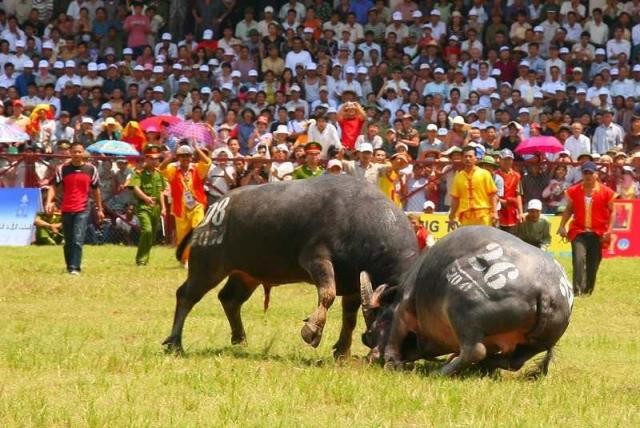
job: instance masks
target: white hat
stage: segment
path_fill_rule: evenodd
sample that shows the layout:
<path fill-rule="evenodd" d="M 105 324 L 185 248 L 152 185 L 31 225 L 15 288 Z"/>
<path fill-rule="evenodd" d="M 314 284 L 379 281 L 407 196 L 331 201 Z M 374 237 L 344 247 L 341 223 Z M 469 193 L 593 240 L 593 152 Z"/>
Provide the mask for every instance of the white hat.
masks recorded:
<path fill-rule="evenodd" d="M 527 205 L 527 210 L 536 210 L 541 211 L 542 209 L 542 203 L 540 200 L 536 199 L 533 199 L 529 201 Z"/>
<path fill-rule="evenodd" d="M 441 67 L 437 67 L 436 69 L 435 67 L 434 73 L 444 73 L 444 71 Z"/>
<path fill-rule="evenodd" d="M 158 86 L 153 87 L 153 92 L 164 93 L 164 89 L 163 87 L 158 85 Z"/>
<path fill-rule="evenodd" d="M 162 66 L 154 66 L 152 70 L 152 72 L 157 74 L 161 74 L 165 71 L 164 70 Z"/>
<path fill-rule="evenodd" d="M 98 66 L 98 71 L 103 71 L 107 70 L 107 65 L 104 63 L 99 63 Z"/>
<path fill-rule="evenodd" d="M 211 67 L 215 67 L 219 65 L 219 62 L 217 58 L 212 58 L 208 61 L 208 65 Z"/>
<path fill-rule="evenodd" d="M 441 13 L 439 9 L 432 9 L 430 13 L 431 16 L 441 16 Z"/>
<path fill-rule="evenodd" d="M 519 63 L 519 66 L 523 67 L 530 68 L 530 64 L 529 61 L 525 60 L 524 60 Z"/>
<path fill-rule="evenodd" d="M 284 134 L 289 135 L 290 133 L 287 126 L 285 125 L 278 125 L 274 133 L 275 134 Z"/>
<path fill-rule="evenodd" d="M 420 10 L 414 10 L 412 13 L 412 18 L 421 18 L 422 16 L 422 14 Z"/>
<path fill-rule="evenodd" d="M 568 48 L 564 47 L 561 47 L 559 50 L 559 54 L 568 54 L 570 52 Z"/>
<path fill-rule="evenodd" d="M 278 144 L 275 149 L 277 150 L 275 151 L 283 151 L 289 153 L 291 152 L 286 144 Z M 278 127 L 283 126 L 286 128 L 286 126 L 282 125 L 278 125 L 280 126 Z"/>
<path fill-rule="evenodd" d="M 500 76 L 501 74 L 501 70 L 496 68 L 495 68 L 491 70 L 491 76 Z"/>
<path fill-rule="evenodd" d="M 494 93 L 491 94 L 489 98 L 491 99 L 495 99 L 500 100 L 500 95 L 494 92 Z"/>
<path fill-rule="evenodd" d="M 199 70 L 200 72 L 204 72 L 208 73 L 209 71 L 209 66 L 204 64 L 199 66 Z"/>
<path fill-rule="evenodd" d="M 182 65 L 179 63 L 175 63 L 174 65 L 173 63 L 172 69 L 175 70 L 182 70 Z"/>
<path fill-rule="evenodd" d="M 598 96 L 603 95 L 607 95 L 607 97 L 610 93 L 608 89 L 604 87 L 601 87 L 598 92 Z"/>
<path fill-rule="evenodd" d="M 585 94 L 587 93 L 585 89 L 583 87 L 579 87 L 576 91 L 576 94 Z"/>
<path fill-rule="evenodd" d="M 193 149 L 188 145 L 184 145 L 184 144 L 177 147 L 176 152 L 177 155 L 181 155 L 185 154 L 192 155 L 193 153 Z"/>
<path fill-rule="evenodd" d="M 60 61 L 56 61 L 53 66 L 55 70 L 56 69 L 60 69 L 64 68 L 64 62 Z"/>
<path fill-rule="evenodd" d="M 328 87 L 324 85 L 323 85 L 319 87 L 319 92 L 326 91 L 328 92 Z"/>
<path fill-rule="evenodd" d="M 369 143 L 363 142 L 365 143 L 361 143 L 358 148 L 358 151 L 363 152 L 373 152 L 373 147 L 371 143 Z"/>
<path fill-rule="evenodd" d="M 209 29 L 208 29 L 203 32 L 203 40 L 212 40 L 213 38 L 213 31 Z"/>
<path fill-rule="evenodd" d="M 437 131 L 438 129 L 437 125 L 433 124 L 429 124 L 428 126 L 427 124 L 426 130 L 429 131 Z"/>
<path fill-rule="evenodd" d="M 133 55 L 133 51 L 132 49 L 127 47 L 123 49 L 123 55 Z"/>
<path fill-rule="evenodd" d="M 308 33 L 310 34 L 314 32 L 314 29 L 311 27 L 304 27 L 303 33 L 304 31 L 304 33 Z"/>
<path fill-rule="evenodd" d="M 232 78 L 237 77 L 241 77 L 241 72 L 239 70 L 236 70 L 232 71 L 230 75 Z"/>
<path fill-rule="evenodd" d="M 67 60 L 65 63 L 65 68 L 75 68 L 76 66 L 75 61 L 71 60 Z"/>
<path fill-rule="evenodd" d="M 144 71 L 144 66 L 143 66 L 139 64 L 137 65 L 133 68 L 133 71 Z"/>
<path fill-rule="evenodd" d="M 90 71 L 98 71 L 98 68 L 97 63 L 94 62 L 90 62 L 87 66 L 87 70 Z"/>
<path fill-rule="evenodd" d="M 207 86 L 205 86 L 201 88 L 200 93 L 203 94 L 211 94 L 211 88 Z"/>
<path fill-rule="evenodd" d="M 109 103 L 104 103 L 103 105 L 102 103 L 101 110 L 113 110 L 112 105 Z"/>
<path fill-rule="evenodd" d="M 293 91 L 300 92 L 301 90 L 300 86 L 296 85 L 298 84 L 294 84 L 290 87 L 290 91 L 293 92 Z"/>
<path fill-rule="evenodd" d="M 435 209 L 435 205 L 433 201 L 429 200 L 427 200 L 423 205 L 423 210 L 426 210 L 430 208 L 433 209 Z"/>
<path fill-rule="evenodd" d="M 633 72 L 640 72 L 640 64 L 635 64 L 632 69 Z"/>
<path fill-rule="evenodd" d="M 535 92 L 533 95 L 534 100 L 536 98 L 537 98 L 541 99 L 545 97 L 543 96 L 542 92 Z"/>
<path fill-rule="evenodd" d="M 26 45 L 24 40 L 20 39 L 15 42 L 15 47 L 17 48 L 19 47 L 24 48 Z"/>
<path fill-rule="evenodd" d="M 444 128 L 439 128 L 437 132 L 437 135 L 440 136 L 446 136 L 448 133 L 448 129 Z"/>
<path fill-rule="evenodd" d="M 582 73 L 583 71 L 584 70 L 580 67 L 574 67 L 572 70 L 573 73 L 578 72 Z"/>
<path fill-rule="evenodd" d="M 611 67 L 610 74 L 613 75 L 619 75 L 619 69 L 616 67 L 612 68 Z"/>
<path fill-rule="evenodd" d="M 525 107 L 523 107 L 518 110 L 518 114 L 530 114 L 529 109 Z"/>
<path fill-rule="evenodd" d="M 232 91 L 233 90 L 233 86 L 230 82 L 226 82 L 221 85 L 221 89 L 226 90 L 224 89 Z"/>
<path fill-rule="evenodd" d="M 271 6 L 267 6 L 264 8 L 264 12 L 267 13 L 272 13 L 274 12 L 274 8 Z"/>
<path fill-rule="evenodd" d="M 327 114 L 333 114 L 337 113 L 337 111 L 335 107 L 332 106 L 331 105 L 327 111 Z"/>
<path fill-rule="evenodd" d="M 225 155 L 228 157 L 232 157 L 232 154 L 230 150 L 226 147 L 222 147 L 215 149 L 212 153 L 212 158 L 217 158 L 221 156 L 221 155 Z"/>
<path fill-rule="evenodd" d="M 54 44 L 51 40 L 46 40 L 42 45 L 42 49 L 54 49 L 55 45 Z"/>
<path fill-rule="evenodd" d="M 504 45 L 500 47 L 499 51 L 508 51 L 510 50 L 509 46 Z"/>
<path fill-rule="evenodd" d="M 170 33 L 166 32 L 164 34 L 163 32 L 161 39 L 164 41 L 171 41 L 172 39 L 172 37 Z"/>
<path fill-rule="evenodd" d="M 342 168 L 342 163 L 340 160 L 336 159 L 331 159 L 327 164 L 327 169 L 331 169 L 334 167 L 339 167 L 341 170 Z"/>
<path fill-rule="evenodd" d="M 355 67 L 351 66 L 347 66 L 345 70 L 345 73 L 348 74 L 355 74 L 356 72 L 356 71 Z"/>
<path fill-rule="evenodd" d="M 430 65 L 427 63 L 422 63 L 419 68 L 420 70 L 425 69 L 430 69 Z"/>
<path fill-rule="evenodd" d="M 23 67 L 26 68 L 34 68 L 34 62 L 32 60 L 28 60 L 24 62 Z"/>
<path fill-rule="evenodd" d="M 402 19 L 402 13 L 397 11 L 392 14 L 392 20 L 397 21 L 401 21 Z"/>
<path fill-rule="evenodd" d="M 466 125 L 466 122 L 465 122 L 463 117 L 461 116 L 456 116 L 452 121 L 452 125 Z"/>
<path fill-rule="evenodd" d="M 539 25 L 537 26 L 535 26 L 533 30 L 535 31 L 533 32 L 539 32 L 544 33 L 544 27 L 543 27 Z"/>
<path fill-rule="evenodd" d="M 258 92 L 256 88 L 254 87 L 249 87 L 247 90 L 248 94 L 249 92 L 256 93 Z"/>
<path fill-rule="evenodd" d="M 181 83 L 185 83 L 190 84 L 190 80 L 187 77 L 183 76 L 178 80 L 179 85 Z"/>
<path fill-rule="evenodd" d="M 40 69 L 45 68 L 49 68 L 50 65 L 48 61 L 46 60 L 40 60 L 38 64 L 38 68 Z"/>
<path fill-rule="evenodd" d="M 605 55 L 606 57 L 606 53 L 605 49 L 601 48 L 597 48 L 595 51 L 595 55 Z"/>
<path fill-rule="evenodd" d="M 449 35 L 449 40 L 457 41 L 459 40 L 457 36 L 455 35 L 451 35 L 450 37 Z"/>
<path fill-rule="evenodd" d="M 111 48 L 110 46 L 106 48 L 104 52 L 105 56 L 110 55 L 115 55 L 115 51 L 112 46 Z"/>
<path fill-rule="evenodd" d="M 257 77 L 258 75 L 258 71 L 254 69 L 251 69 L 250 71 L 249 69 L 248 76 Z"/>
<path fill-rule="evenodd" d="M 93 124 L 93 119 L 89 117 L 83 117 L 81 123 L 86 124 Z"/>

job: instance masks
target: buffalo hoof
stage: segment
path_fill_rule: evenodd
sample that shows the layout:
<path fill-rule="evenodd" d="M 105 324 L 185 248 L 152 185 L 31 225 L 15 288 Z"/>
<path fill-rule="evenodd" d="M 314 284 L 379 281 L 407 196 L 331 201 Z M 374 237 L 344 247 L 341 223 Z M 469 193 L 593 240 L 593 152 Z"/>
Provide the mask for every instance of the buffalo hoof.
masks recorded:
<path fill-rule="evenodd" d="M 399 361 L 391 360 L 389 360 L 385 362 L 384 367 L 385 370 L 396 371 L 401 370 L 405 367 L 404 366 L 403 362 Z"/>
<path fill-rule="evenodd" d="M 336 349 L 338 348 L 334 349 L 333 356 L 335 360 L 340 361 L 345 361 L 350 359 L 351 357 L 351 353 L 349 349 Z"/>
<path fill-rule="evenodd" d="M 171 336 L 170 336 L 164 340 L 162 344 L 167 354 L 183 355 L 184 351 L 182 347 L 181 342 L 177 340 Z"/>
<path fill-rule="evenodd" d="M 232 336 L 231 339 L 231 344 L 234 345 L 246 346 L 247 344 L 246 336 L 242 335 L 244 336 Z"/>
<path fill-rule="evenodd" d="M 315 348 L 319 345 L 321 340 L 322 334 L 322 329 L 316 325 L 307 321 L 303 326 L 301 330 L 301 335 L 304 341 L 308 344 Z"/>

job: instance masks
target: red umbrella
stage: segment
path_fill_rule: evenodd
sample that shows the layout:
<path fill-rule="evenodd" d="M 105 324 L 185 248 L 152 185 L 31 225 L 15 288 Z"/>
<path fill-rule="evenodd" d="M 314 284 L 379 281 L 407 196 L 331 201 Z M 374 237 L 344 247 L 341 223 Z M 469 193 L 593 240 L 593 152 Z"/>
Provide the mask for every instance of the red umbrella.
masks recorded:
<path fill-rule="evenodd" d="M 557 153 L 565 149 L 558 139 L 552 136 L 535 136 L 523 141 L 516 147 L 515 152 L 520 155 L 543 153 Z"/>
<path fill-rule="evenodd" d="M 156 116 L 149 117 L 141 121 L 140 124 L 141 128 L 146 131 L 148 128 L 152 126 L 157 128 L 166 127 L 182 122 L 180 118 L 174 116 L 164 115 Z"/>

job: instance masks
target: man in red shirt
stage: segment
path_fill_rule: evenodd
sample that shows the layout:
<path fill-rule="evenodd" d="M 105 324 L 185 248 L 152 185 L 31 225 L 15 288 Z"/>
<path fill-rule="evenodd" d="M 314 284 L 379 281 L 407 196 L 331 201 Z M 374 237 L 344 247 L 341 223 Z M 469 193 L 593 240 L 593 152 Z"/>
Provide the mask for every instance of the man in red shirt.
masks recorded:
<path fill-rule="evenodd" d="M 515 226 L 520 223 L 523 215 L 521 177 L 519 173 L 512 169 L 514 157 L 513 151 L 507 149 L 503 149 L 500 153 L 500 169 L 496 172 L 504 179 L 504 196 L 500 199 L 499 224 L 501 229 L 510 233 L 514 230 Z"/>
<path fill-rule="evenodd" d="M 558 230 L 558 234 L 569 239 L 572 245 L 573 279 L 574 294 L 592 294 L 595 285 L 597 272 L 602 256 L 602 247 L 608 244 L 614 219 L 613 212 L 613 201 L 616 196 L 615 192 L 598 181 L 596 172 L 598 167 L 592 162 L 586 162 L 581 167 L 583 180 L 566 190 L 567 204 Z M 565 227 L 570 218 L 572 219 L 568 232 Z"/>
<path fill-rule="evenodd" d="M 340 108 L 337 113 L 337 120 L 342 132 L 342 144 L 345 149 L 349 150 L 353 150 L 355 146 L 355 142 L 357 138 L 362 132 L 362 128 L 366 118 L 366 113 L 357 102 L 345 102 Z"/>
<path fill-rule="evenodd" d="M 49 187 L 45 210 L 49 215 L 55 210 L 54 200 L 57 189 L 62 191 L 62 202 L 60 208 L 62 212 L 62 225 L 65 238 L 64 249 L 64 255 L 68 273 L 72 275 L 79 275 L 81 270 L 82 250 L 88 221 L 90 214 L 89 193 L 93 192 L 96 208 L 97 219 L 100 223 L 104 218 L 101 194 L 99 187 L 100 183 L 97 168 L 91 164 L 85 162 L 85 151 L 82 143 L 76 142 L 70 146 L 71 161 L 60 166 L 55 174 L 55 186 Z"/>

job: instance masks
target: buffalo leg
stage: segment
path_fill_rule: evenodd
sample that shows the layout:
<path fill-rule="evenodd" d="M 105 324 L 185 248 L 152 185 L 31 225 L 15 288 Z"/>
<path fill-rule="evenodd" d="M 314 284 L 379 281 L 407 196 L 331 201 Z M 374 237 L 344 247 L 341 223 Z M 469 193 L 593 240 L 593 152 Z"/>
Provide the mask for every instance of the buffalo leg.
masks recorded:
<path fill-rule="evenodd" d="M 469 342 L 462 342 L 461 347 L 460 354 L 452 359 L 452 360 L 441 369 L 441 373 L 447 376 L 455 374 L 461 370 L 475 363 L 482 361 L 486 356 L 486 347 L 479 341 L 473 341 Z"/>
<path fill-rule="evenodd" d="M 178 289 L 176 293 L 176 306 L 171 334 L 164 340 L 163 345 L 166 345 L 168 350 L 182 352 L 182 332 L 186 318 L 194 305 L 200 301 L 205 294 L 216 286 L 226 276 L 226 272 L 216 269 L 216 272 L 212 273 L 190 271 L 187 279 Z"/>
<path fill-rule="evenodd" d="M 317 347 L 321 341 L 322 333 L 326 321 L 328 309 L 331 307 L 336 295 L 336 287 L 333 266 L 330 260 L 328 253 L 324 251 L 305 251 L 301 256 L 300 264 L 309 274 L 312 280 L 316 285 L 318 294 L 318 307 L 314 312 L 306 321 L 301 331 L 301 334 L 304 341 L 314 347 Z"/>
<path fill-rule="evenodd" d="M 395 310 L 390 330 L 388 334 L 388 340 L 382 339 L 382 342 L 387 344 L 384 347 L 384 356 L 385 366 L 389 368 L 399 367 L 402 362 L 402 346 L 410 331 L 404 315 L 407 314 L 407 301 L 402 301 Z"/>
<path fill-rule="evenodd" d="M 356 325 L 358 312 L 360 305 L 360 296 L 359 292 L 354 294 L 348 295 L 342 297 L 342 326 L 339 338 L 334 347 L 334 358 L 349 358 L 352 341 L 352 335 Z"/>
<path fill-rule="evenodd" d="M 241 317 L 241 308 L 244 302 L 248 300 L 259 284 L 256 280 L 245 275 L 231 275 L 223 288 L 219 293 L 218 297 L 223 307 L 231 328 L 231 344 L 240 344 L 246 342 L 246 336 Z"/>

